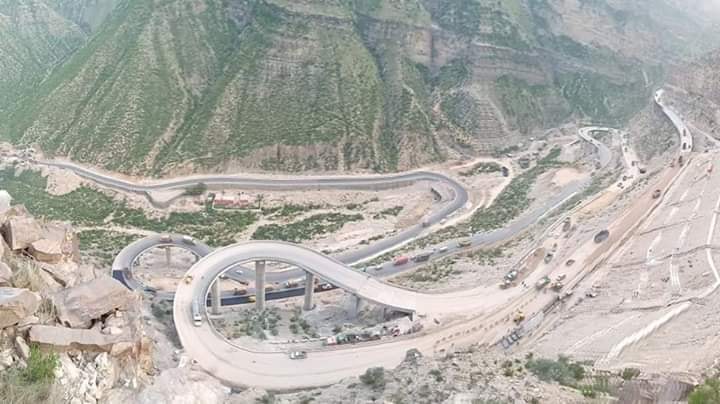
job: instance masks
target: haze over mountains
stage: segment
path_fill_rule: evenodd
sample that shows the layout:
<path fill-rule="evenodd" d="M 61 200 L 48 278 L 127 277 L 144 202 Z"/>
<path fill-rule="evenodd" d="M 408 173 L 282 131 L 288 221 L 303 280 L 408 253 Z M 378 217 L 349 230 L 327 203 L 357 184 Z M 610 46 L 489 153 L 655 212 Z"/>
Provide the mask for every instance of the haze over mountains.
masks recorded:
<path fill-rule="evenodd" d="M 128 173 L 157 174 L 248 168 L 285 171 L 367 169 L 385 172 L 406 169 L 461 154 L 475 154 L 509 146 L 539 130 L 577 119 L 619 125 L 647 104 L 653 89 L 663 82 L 668 67 L 677 68 L 718 42 L 715 3 L 671 0 L 526 0 L 500 1 L 450 0 L 195 0 L 191 1 L 103 0 L 0 0 L 0 139 L 38 145 L 44 152 Z"/>

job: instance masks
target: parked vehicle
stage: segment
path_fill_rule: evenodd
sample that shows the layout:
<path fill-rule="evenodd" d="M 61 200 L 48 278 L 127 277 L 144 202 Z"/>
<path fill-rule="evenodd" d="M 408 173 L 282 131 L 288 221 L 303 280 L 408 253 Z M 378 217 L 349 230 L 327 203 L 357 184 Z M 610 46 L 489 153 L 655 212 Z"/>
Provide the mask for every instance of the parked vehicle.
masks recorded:
<path fill-rule="evenodd" d="M 458 246 L 462 248 L 468 247 L 471 246 L 472 242 L 468 237 L 467 239 L 463 239 L 458 242 Z"/>
<path fill-rule="evenodd" d="M 443 246 L 438 249 L 438 253 L 444 253 L 448 251 L 449 249 L 449 247 L 447 246 Z"/>
<path fill-rule="evenodd" d="M 404 265 L 408 263 L 410 260 L 408 256 L 399 256 L 395 258 L 393 262 L 393 265 L 398 266 Z"/>
<path fill-rule="evenodd" d="M 195 245 L 195 242 L 193 238 L 189 236 L 185 235 L 186 236 L 182 236 L 182 242 L 189 245 Z"/>
<path fill-rule="evenodd" d="M 160 238 L 160 242 L 165 243 L 172 243 L 172 237 L 168 234 L 162 234 Z"/>

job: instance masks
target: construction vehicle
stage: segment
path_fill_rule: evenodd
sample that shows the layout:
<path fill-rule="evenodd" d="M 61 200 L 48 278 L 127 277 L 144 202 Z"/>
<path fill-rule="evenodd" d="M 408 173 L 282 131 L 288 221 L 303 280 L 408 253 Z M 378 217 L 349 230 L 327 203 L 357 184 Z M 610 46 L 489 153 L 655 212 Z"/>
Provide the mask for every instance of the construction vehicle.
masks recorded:
<path fill-rule="evenodd" d="M 678 164 L 681 168 L 683 166 L 684 162 L 683 156 L 681 156 L 683 155 L 679 156 L 678 160 Z"/>
<path fill-rule="evenodd" d="M 572 266 L 576 261 L 574 259 L 570 259 L 566 261 L 565 265 L 569 267 L 570 266 Z"/>
<path fill-rule="evenodd" d="M 233 293 L 233 294 L 237 296 L 241 296 L 247 294 L 247 289 L 243 288 L 234 288 Z"/>
<path fill-rule="evenodd" d="M 467 239 L 463 239 L 458 242 L 458 246 L 461 248 L 463 248 L 471 246 L 472 242 L 469 238 L 465 238 Z"/>
<path fill-rule="evenodd" d="M 546 287 L 551 281 L 549 277 L 547 276 L 545 276 L 539 280 L 536 284 L 536 288 L 539 290 L 540 290 Z"/>
<path fill-rule="evenodd" d="M 647 170 L 646 168 L 642 167 L 639 168 L 639 173 L 642 174 L 646 174 Z"/>
<path fill-rule="evenodd" d="M 521 322 L 525 319 L 525 316 L 523 312 L 522 311 L 518 311 L 515 316 L 514 315 L 513 321 L 515 324 L 519 324 Z"/>
<path fill-rule="evenodd" d="M 512 281 L 508 279 L 504 279 L 502 283 L 500 284 L 500 288 L 503 289 L 508 289 L 511 285 L 512 287 Z"/>
<path fill-rule="evenodd" d="M 554 281 L 556 282 L 552 282 L 550 285 L 551 290 L 556 291 L 556 292 L 561 290 L 564 286 L 563 282 L 559 281 Z"/>
<path fill-rule="evenodd" d="M 393 262 L 393 265 L 398 266 L 400 266 L 408 263 L 410 260 L 408 256 L 399 256 L 395 258 Z"/>
<path fill-rule="evenodd" d="M 567 275 L 565 274 L 561 274 L 557 276 L 556 279 L 557 282 L 561 282 L 566 279 Z"/>
<path fill-rule="evenodd" d="M 657 189 L 653 192 L 652 197 L 653 199 L 657 199 L 662 195 L 662 191 L 659 189 Z"/>
<path fill-rule="evenodd" d="M 247 300 L 248 300 L 248 302 L 252 303 L 256 302 L 256 297 L 254 296 L 249 296 Z"/>
<path fill-rule="evenodd" d="M 300 280 L 294 279 L 292 279 L 285 282 L 284 283 L 284 287 L 287 288 L 294 288 L 300 285 Z"/>
<path fill-rule="evenodd" d="M 516 279 L 518 274 L 519 273 L 515 270 L 512 270 L 505 275 L 505 279 L 509 281 L 512 281 Z"/>

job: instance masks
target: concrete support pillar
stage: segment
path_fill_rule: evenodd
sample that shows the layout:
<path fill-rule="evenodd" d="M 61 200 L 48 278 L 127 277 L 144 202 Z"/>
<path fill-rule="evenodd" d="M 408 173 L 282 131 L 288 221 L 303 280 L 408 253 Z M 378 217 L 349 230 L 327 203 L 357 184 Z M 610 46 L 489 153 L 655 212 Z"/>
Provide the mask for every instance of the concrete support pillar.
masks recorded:
<path fill-rule="evenodd" d="M 357 317 L 358 316 L 361 309 L 362 301 L 362 300 L 359 296 L 355 295 L 353 295 L 353 316 Z"/>
<path fill-rule="evenodd" d="M 218 279 L 212 284 L 211 297 L 211 313 L 216 315 L 220 314 L 221 300 L 221 295 L 220 280 Z"/>
<path fill-rule="evenodd" d="M 306 272 L 305 290 L 303 310 L 308 311 L 314 308 L 313 298 L 314 292 L 314 283 L 315 275 L 309 272 Z"/>
<path fill-rule="evenodd" d="M 265 306 L 265 261 L 256 261 L 255 264 L 256 286 L 256 307 L 258 311 L 264 310 Z"/>
<path fill-rule="evenodd" d="M 171 248 L 169 247 L 165 247 L 166 265 L 167 269 L 169 270 L 171 267 Z"/>

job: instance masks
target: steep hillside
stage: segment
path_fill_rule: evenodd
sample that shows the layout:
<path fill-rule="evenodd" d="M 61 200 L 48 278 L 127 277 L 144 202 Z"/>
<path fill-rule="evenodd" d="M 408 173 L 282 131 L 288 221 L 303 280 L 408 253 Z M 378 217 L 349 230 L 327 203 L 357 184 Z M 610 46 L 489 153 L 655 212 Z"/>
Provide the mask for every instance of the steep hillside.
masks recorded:
<path fill-rule="evenodd" d="M 0 114 L 5 114 L 11 105 L 16 103 L 25 96 L 28 88 L 40 81 L 50 68 L 63 60 L 84 42 L 86 36 L 77 26 L 40 1 L 32 0 L 0 0 Z"/>
<path fill-rule="evenodd" d="M 112 0 L 86 0 L 89 8 L 72 8 L 69 0 L 46 0 L 82 33 L 97 28 L 91 39 L 41 83 L 26 91 L 0 127 L 0 135 L 15 142 L 38 144 L 44 151 L 125 172 L 158 174 L 246 167 L 271 170 L 341 170 L 358 168 L 384 171 L 406 169 L 459 154 L 476 154 L 507 146 L 536 131 L 576 118 L 613 123 L 624 122 L 647 103 L 653 84 L 662 77 L 663 66 L 704 35 L 707 22 L 685 12 L 669 0 L 627 2 L 616 0 L 518 0 L 506 1 L 448 0 L 210 0 L 178 1 L 118 0 L 114 11 L 105 18 Z"/>

